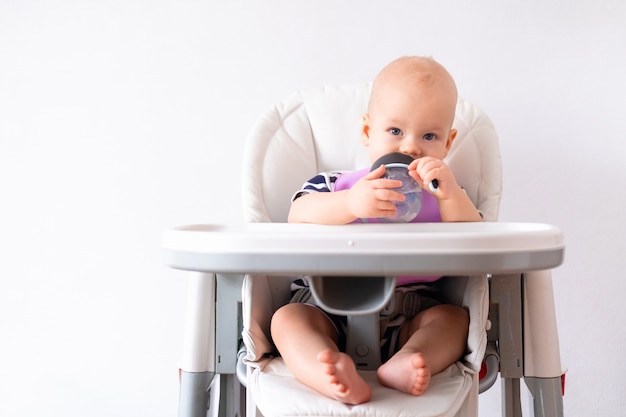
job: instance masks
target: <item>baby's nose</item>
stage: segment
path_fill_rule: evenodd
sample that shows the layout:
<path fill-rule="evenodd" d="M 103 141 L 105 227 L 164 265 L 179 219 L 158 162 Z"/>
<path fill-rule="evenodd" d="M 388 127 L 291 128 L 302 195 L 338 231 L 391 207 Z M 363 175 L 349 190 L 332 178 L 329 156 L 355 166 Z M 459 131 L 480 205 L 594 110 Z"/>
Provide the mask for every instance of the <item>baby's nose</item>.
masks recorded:
<path fill-rule="evenodd" d="M 403 144 L 400 149 L 400 152 L 410 156 L 414 159 L 415 159 L 419 158 L 421 154 L 421 150 L 416 146 L 412 144 L 408 143 L 409 144 Z"/>

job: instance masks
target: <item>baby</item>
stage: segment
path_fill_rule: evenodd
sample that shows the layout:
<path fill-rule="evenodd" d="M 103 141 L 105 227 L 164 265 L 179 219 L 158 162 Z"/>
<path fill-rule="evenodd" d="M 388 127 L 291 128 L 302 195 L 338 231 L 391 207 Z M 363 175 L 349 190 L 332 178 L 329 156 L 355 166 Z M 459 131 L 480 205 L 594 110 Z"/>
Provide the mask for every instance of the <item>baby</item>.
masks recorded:
<path fill-rule="evenodd" d="M 415 159 L 408 167 L 409 175 L 424 187 L 424 197 L 436 199 L 435 210 L 427 220 L 422 217 L 415 221 L 482 221 L 481 216 L 444 161 L 457 133 L 452 127 L 457 99 L 455 82 L 445 68 L 429 57 L 404 57 L 391 62 L 375 78 L 367 112 L 363 117 L 361 136 L 372 162 L 387 153 L 400 152 Z M 275 311 L 271 324 L 272 338 L 285 363 L 298 380 L 326 396 L 348 404 L 360 404 L 370 400 L 372 390 L 359 374 L 352 359 L 342 351 L 341 317 L 332 316 L 314 305 L 292 302 Z M 415 396 L 422 395 L 429 385 L 431 376 L 445 369 L 464 354 L 470 317 L 464 308 L 436 301 L 424 303 L 427 307 L 398 322 L 397 343 L 390 358 L 378 368 L 377 377 L 381 384 Z M 396 212 L 394 201 L 403 201 L 404 197 L 396 189 L 403 185 L 400 181 L 382 178 L 386 167 L 382 166 L 370 172 L 364 169 L 362 177 L 348 187 L 338 187 L 343 172 L 323 173 L 309 180 L 295 196 L 289 212 L 289 223 L 345 224 L 364 219 L 378 219 L 395 216 Z M 418 276 L 412 281 L 402 285 L 436 286 L 437 282 L 421 283 Z M 439 186 L 433 191 L 427 185 L 435 178 Z"/>

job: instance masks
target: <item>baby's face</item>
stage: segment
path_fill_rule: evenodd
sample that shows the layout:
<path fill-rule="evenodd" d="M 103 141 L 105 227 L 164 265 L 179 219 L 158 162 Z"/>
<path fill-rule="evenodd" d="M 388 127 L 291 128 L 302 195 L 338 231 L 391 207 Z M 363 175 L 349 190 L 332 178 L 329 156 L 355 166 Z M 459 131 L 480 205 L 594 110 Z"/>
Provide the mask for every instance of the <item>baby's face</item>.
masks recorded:
<path fill-rule="evenodd" d="M 443 159 L 447 154 L 455 134 L 451 127 L 454 118 L 455 104 L 455 99 L 444 91 L 437 91 L 438 87 L 396 86 L 385 86 L 374 103 L 370 107 L 370 113 L 364 116 L 363 125 L 363 142 L 369 149 L 369 155 L 372 162 L 385 154 L 393 152 L 399 152 L 409 155 L 415 159 L 427 156 Z"/>

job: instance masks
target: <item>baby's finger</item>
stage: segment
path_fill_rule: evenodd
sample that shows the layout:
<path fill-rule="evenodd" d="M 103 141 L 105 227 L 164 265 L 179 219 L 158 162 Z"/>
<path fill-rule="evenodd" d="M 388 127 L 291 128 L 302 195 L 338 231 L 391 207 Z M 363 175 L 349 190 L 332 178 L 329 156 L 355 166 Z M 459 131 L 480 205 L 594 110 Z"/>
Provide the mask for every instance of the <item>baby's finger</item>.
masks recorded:
<path fill-rule="evenodd" d="M 386 169 L 385 165 L 380 165 L 380 166 L 366 174 L 363 178 L 368 179 L 368 180 L 381 178 L 385 173 Z"/>
<path fill-rule="evenodd" d="M 405 200 L 405 195 L 396 191 L 392 189 L 385 189 L 383 190 L 379 190 L 377 196 L 379 200 L 392 202 L 396 201 L 397 202 L 401 202 Z"/>
<path fill-rule="evenodd" d="M 372 181 L 374 186 L 374 188 L 381 189 L 391 189 L 398 188 L 402 187 L 403 184 L 401 180 L 396 180 L 383 178 L 379 178 Z"/>

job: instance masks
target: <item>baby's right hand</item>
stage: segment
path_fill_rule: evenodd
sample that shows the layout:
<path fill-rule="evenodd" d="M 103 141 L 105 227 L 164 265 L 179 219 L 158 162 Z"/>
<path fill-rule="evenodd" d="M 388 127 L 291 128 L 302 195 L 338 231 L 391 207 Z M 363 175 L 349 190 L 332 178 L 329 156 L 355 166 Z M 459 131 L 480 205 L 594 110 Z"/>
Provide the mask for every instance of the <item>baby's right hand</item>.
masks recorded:
<path fill-rule="evenodd" d="M 393 189 L 402 187 L 402 181 L 381 178 L 384 174 L 386 170 L 385 166 L 381 165 L 356 182 L 348 191 L 346 200 L 348 209 L 351 214 L 357 218 L 374 218 L 391 217 L 396 215 L 396 207 L 393 201 L 404 201 L 404 195 Z"/>

